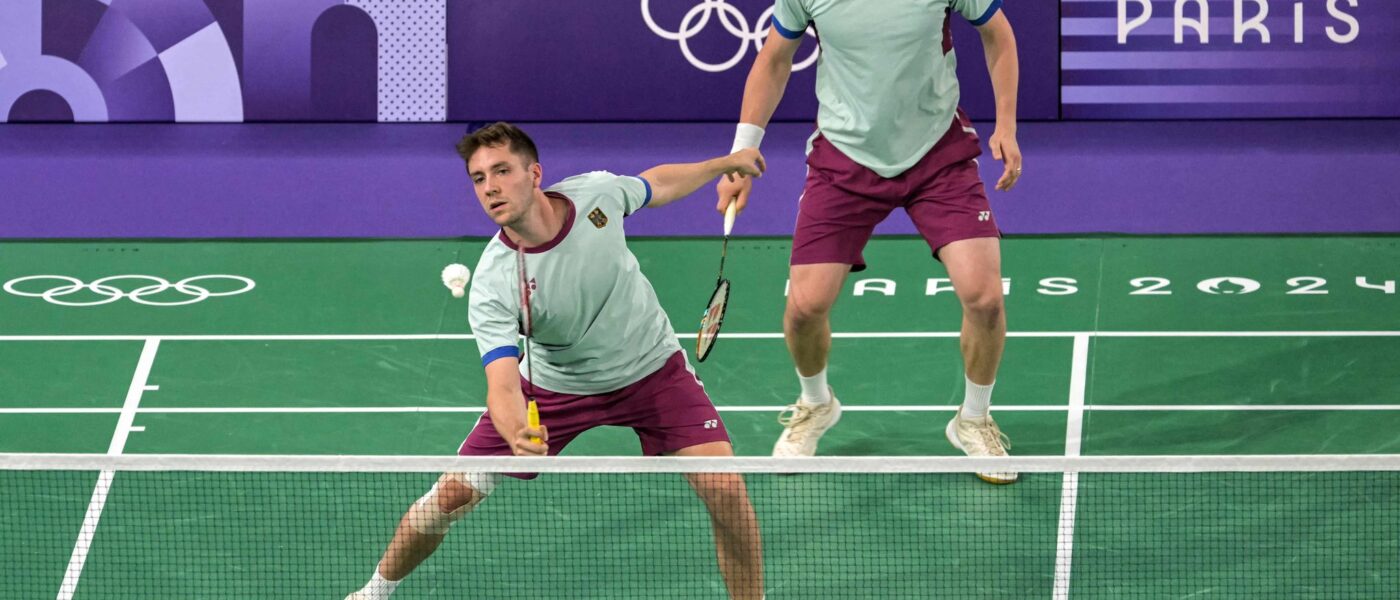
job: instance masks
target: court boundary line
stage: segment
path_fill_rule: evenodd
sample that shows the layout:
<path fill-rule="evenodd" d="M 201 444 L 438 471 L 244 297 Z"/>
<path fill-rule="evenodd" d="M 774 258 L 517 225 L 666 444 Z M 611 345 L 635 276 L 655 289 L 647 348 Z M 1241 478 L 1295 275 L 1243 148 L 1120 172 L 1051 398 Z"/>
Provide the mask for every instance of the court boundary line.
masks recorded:
<path fill-rule="evenodd" d="M 1055 568 L 1052 590 L 1052 600 L 1068 600 L 1071 580 L 1074 531 L 1077 513 L 1077 494 L 1078 472 L 1067 472 L 1062 475 L 1062 485 L 1057 532 Z M 1079 457 L 1081 453 L 1084 414 L 1088 374 L 1089 336 L 1079 335 L 1074 338 L 1071 362 L 1071 377 L 1066 422 L 1065 457 Z"/>
<path fill-rule="evenodd" d="M 395 455 L 119 454 L 0 453 L 0 471 L 21 470 L 91 471 L 101 469 L 120 471 L 172 471 L 233 472 L 440 473 L 448 471 L 571 473 L 763 473 L 784 475 L 794 473 L 961 473 L 1013 470 L 1022 473 L 1203 473 L 1400 472 L 1400 454 L 1171 455 L 1118 455 L 1067 457 L 1061 455 L 993 457 L 941 456 L 936 457 L 856 456 L 781 458 L 766 456 L 713 457 L 633 456 L 472 457 L 433 455 Z"/>
<path fill-rule="evenodd" d="M 103 469 L 99 474 L 57 594 L 57 600 L 71 600 L 76 593 L 90 548 L 95 538 L 115 474 L 115 469 Z M 145 392 L 158 390 L 158 386 L 148 386 L 148 380 L 160 343 L 160 338 L 146 338 L 139 359 L 120 412 L 120 416 L 107 452 L 107 456 L 121 456 L 130 435 L 140 402 Z"/>
<path fill-rule="evenodd" d="M 992 405 L 993 412 L 1060 412 L 1064 411 L 1147 412 L 1210 412 L 1229 411 L 1330 412 L 1400 411 L 1400 404 L 1296 405 L 1098 405 L 1086 404 L 1076 408 L 1066 405 Z M 316 414 L 475 413 L 486 412 L 486 406 L 294 406 L 248 407 L 225 406 L 221 407 L 137 407 L 134 412 L 138 414 Z M 121 414 L 124 409 L 113 407 L 0 407 L 0 414 L 50 414 L 54 415 L 75 414 Z M 848 412 L 954 412 L 958 405 L 843 405 L 842 410 Z M 721 412 L 781 412 L 786 406 L 721 406 L 715 407 Z"/>
<path fill-rule="evenodd" d="M 0 335 L 0 342 L 45 341 L 143 341 L 149 339 L 159 339 L 165 341 L 394 341 L 435 340 L 458 341 L 476 340 L 474 334 L 241 334 L 153 335 L 120 334 L 112 335 Z M 1144 338 L 1177 337 L 1181 338 L 1326 337 L 1400 337 L 1400 330 L 1321 330 L 1271 331 L 1041 331 L 1007 332 L 1008 338 L 1073 338 L 1080 336 L 1111 338 Z M 959 338 L 960 331 L 945 332 L 833 332 L 832 337 L 836 339 L 904 339 Z M 721 336 L 730 339 L 783 339 L 784 333 L 726 333 Z M 676 337 L 682 339 L 693 338 L 695 332 L 676 332 Z"/>

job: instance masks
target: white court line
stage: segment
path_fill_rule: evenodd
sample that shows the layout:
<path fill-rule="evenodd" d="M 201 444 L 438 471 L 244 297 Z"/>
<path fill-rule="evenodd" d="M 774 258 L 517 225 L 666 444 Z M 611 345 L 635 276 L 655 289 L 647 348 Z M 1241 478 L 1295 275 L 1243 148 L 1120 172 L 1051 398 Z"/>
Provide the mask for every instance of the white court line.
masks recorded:
<path fill-rule="evenodd" d="M 145 414 L 213 414 L 270 413 L 479 413 L 486 409 L 481 406 L 311 406 L 307 407 L 138 407 L 135 412 Z M 1346 405 L 1307 404 L 1303 405 L 1084 405 L 1080 410 L 1087 411 L 1163 412 L 1262 411 L 1295 411 L 1302 412 L 1349 411 L 1400 411 L 1400 404 Z M 952 412 L 956 405 L 843 405 L 842 410 L 853 412 Z M 114 414 L 123 412 L 118 408 L 24 407 L 20 408 L 0 408 L 0 414 Z M 993 409 L 998 412 L 1048 412 L 1069 411 L 1070 407 L 1062 405 L 1006 405 L 994 404 Z M 771 406 L 717 406 L 720 412 L 776 412 L 784 410 L 786 406 L 775 405 Z"/>
<path fill-rule="evenodd" d="M 1400 454 L 1290 455 L 1130 455 L 1065 457 L 1057 455 L 1003 457 L 929 456 L 868 456 L 775 458 L 770 456 L 704 457 L 660 457 L 556 456 L 546 460 L 524 457 L 492 457 L 314 454 L 282 455 L 156 454 L 108 456 L 99 454 L 28 453 L 12 454 L 0 453 L 0 471 L 91 471 L 98 468 L 125 471 L 260 472 L 301 473 L 440 473 L 447 471 L 585 473 L 862 473 L 957 473 L 965 475 L 973 471 L 1015 471 L 1023 473 L 1200 473 L 1357 472 L 1400 473 Z"/>
<path fill-rule="evenodd" d="M 71 600 L 76 591 L 86 559 L 97 529 L 114 476 L 114 470 L 102 470 L 99 475 L 57 595 L 57 600 Z M 160 338 L 146 338 L 138 363 L 127 393 L 107 454 L 113 456 L 122 454 L 129 435 L 133 430 L 133 423 L 143 393 L 151 388 L 147 382 L 160 342 Z"/>
<path fill-rule="evenodd" d="M 162 335 L 158 337 L 165 341 L 380 341 L 449 340 L 474 340 L 475 336 L 468 334 L 358 334 L 336 335 L 298 334 L 294 335 L 270 334 L 251 334 L 247 335 Z M 142 341 L 150 338 L 145 335 L 16 335 L 14 336 L 0 336 L 0 342 L 9 341 Z"/>
<path fill-rule="evenodd" d="M 1072 350 L 1070 389 L 1069 393 L 1065 450 L 1065 456 L 1079 456 L 1081 452 L 1082 428 L 1083 415 L 1085 408 L 1088 364 L 1089 336 L 1076 336 Z"/>
<path fill-rule="evenodd" d="M 480 413 L 486 410 L 483 406 L 309 406 L 305 407 L 141 407 L 136 411 L 143 414 L 250 414 L 273 413 L 338 414 L 369 413 Z M 843 405 L 843 411 L 862 412 L 950 412 L 955 411 L 956 405 L 865 405 L 849 406 Z M 122 409 L 110 408 L 0 408 L 0 414 L 104 414 L 119 413 Z M 771 406 L 718 406 L 720 412 L 782 412 L 787 406 L 775 405 Z M 1026 405 L 998 406 L 994 407 L 998 411 L 1040 411 L 1053 412 L 1066 410 L 1065 406 L 1046 406 Z"/>
<path fill-rule="evenodd" d="M 1071 471 L 1063 474 L 1061 501 L 1057 532 L 1055 571 L 1052 592 L 1052 600 L 1068 600 L 1070 588 L 1074 530 L 1077 510 L 1077 492 L 1078 472 Z M 1080 457 L 1081 449 L 1088 366 L 1089 335 L 1083 335 L 1074 337 L 1065 446 L 1065 457 Z"/>
<path fill-rule="evenodd" d="M 1204 337 L 1208 338 L 1219 337 L 1231 338 L 1236 337 L 1400 337 L 1400 331 L 1228 331 L 1100 331 L 1087 334 L 1094 337 Z"/>
<path fill-rule="evenodd" d="M 1373 411 L 1389 411 L 1400 410 L 1400 404 L 1375 404 L 1371 405 L 1359 404 L 1337 405 L 1315 404 L 1299 404 L 1297 405 L 1090 405 L 1084 408 L 1093 411 Z"/>
<path fill-rule="evenodd" d="M 114 414 L 119 413 L 123 410 L 119 408 L 80 408 L 58 407 L 36 407 L 34 408 L 0 408 L 0 414 Z"/>
<path fill-rule="evenodd" d="M 250 413 L 480 413 L 486 410 L 483 406 L 397 407 L 392 406 L 382 407 L 167 407 L 141 408 L 139 412 L 149 414 L 199 414 Z M 856 412 L 952 412 L 957 408 L 953 405 L 875 405 L 849 406 L 843 405 L 842 410 Z M 786 406 L 775 405 L 771 406 L 717 406 L 719 412 L 769 412 L 776 413 L 786 410 Z M 997 411 L 1064 411 L 1064 406 L 995 406 Z M 41 412 L 47 409 L 9 409 L 15 412 L 24 411 Z M 0 414 L 7 412 L 0 409 Z"/>
<path fill-rule="evenodd" d="M 1138 337 L 1219 338 L 1248 337 L 1400 337 L 1400 331 L 1123 331 L 1079 332 L 1075 331 L 1047 331 L 1043 332 L 1007 332 L 1009 338 L 1074 338 L 1079 336 L 1125 338 Z M 247 335 L 163 335 L 158 337 L 165 341 L 403 341 L 426 340 L 474 340 L 476 336 L 469 334 L 364 334 L 330 335 L 301 334 L 293 335 L 271 334 L 265 335 L 251 334 Z M 142 341 L 150 338 L 145 335 L 0 335 L 0 342 L 41 341 Z M 833 339 L 900 339 L 957 338 L 961 333 L 954 332 L 834 332 Z M 783 333 L 748 333 L 737 332 L 722 334 L 726 339 L 783 339 Z M 676 332 L 676 336 L 683 339 L 694 338 L 695 332 Z"/>

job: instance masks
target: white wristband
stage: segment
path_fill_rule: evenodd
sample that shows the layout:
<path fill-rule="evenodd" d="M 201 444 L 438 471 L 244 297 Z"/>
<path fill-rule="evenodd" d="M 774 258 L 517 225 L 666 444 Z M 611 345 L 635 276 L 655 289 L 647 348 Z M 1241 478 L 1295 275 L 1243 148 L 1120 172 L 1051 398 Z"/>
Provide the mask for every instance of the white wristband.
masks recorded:
<path fill-rule="evenodd" d="M 760 145 L 766 131 L 759 126 L 748 123 L 739 123 L 736 128 L 734 140 L 731 153 L 747 148 L 753 148 L 757 149 Z"/>

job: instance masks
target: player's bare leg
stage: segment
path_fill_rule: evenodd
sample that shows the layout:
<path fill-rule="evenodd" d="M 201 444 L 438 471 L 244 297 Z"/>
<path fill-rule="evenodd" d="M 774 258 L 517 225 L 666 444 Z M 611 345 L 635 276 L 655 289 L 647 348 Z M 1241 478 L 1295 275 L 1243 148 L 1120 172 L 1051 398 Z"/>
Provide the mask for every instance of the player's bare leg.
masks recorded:
<path fill-rule="evenodd" d="M 762 542 L 756 515 L 747 494 L 746 487 L 741 475 L 720 473 L 691 473 L 686 475 L 688 481 L 705 504 L 710 514 L 714 532 L 719 566 L 731 598 L 738 600 L 761 600 L 764 596 Z M 731 444 L 725 442 L 712 442 L 682 449 L 674 454 L 678 456 L 733 456 Z"/>
<path fill-rule="evenodd" d="M 423 561 L 434 552 L 446 535 L 421 532 L 412 521 L 415 517 L 411 509 L 401 520 L 395 534 L 379 564 L 379 571 L 386 579 L 401 580 L 414 570 Z M 463 507 L 475 504 L 476 496 L 471 488 L 462 482 L 455 480 L 449 480 L 438 484 L 437 510 L 444 514 L 449 514 Z"/>
<path fill-rule="evenodd" d="M 813 376 L 826 368 L 831 344 L 830 314 L 850 269 L 850 265 L 831 263 L 795 265 L 790 268 L 790 282 L 784 316 L 784 331 L 786 343 L 799 374 L 804 377 Z"/>
<path fill-rule="evenodd" d="M 960 340 L 966 375 L 965 401 L 945 431 L 951 443 L 971 456 L 1005 456 L 1010 445 L 990 416 L 990 396 L 1004 348 L 1007 329 L 1001 275 L 999 240 L 995 238 L 975 238 L 951 243 L 940 249 L 939 257 L 946 267 L 963 311 Z M 1015 472 L 984 472 L 977 475 L 991 483 L 1010 483 L 1018 479 Z"/>
<path fill-rule="evenodd" d="M 434 552 L 443 540 L 452 522 L 461 518 L 485 497 L 465 482 L 461 475 L 449 474 L 442 477 L 430 492 L 412 506 L 402 518 L 391 541 L 377 566 L 375 574 L 365 587 L 349 596 L 347 600 L 384 600 L 390 596 L 397 585 Z"/>
<path fill-rule="evenodd" d="M 1006 321 L 1001 273 L 999 242 L 998 238 L 976 238 L 949 243 L 940 250 L 939 257 L 945 266 L 963 309 L 960 344 L 968 378 L 979 385 L 994 383 L 1005 344 Z"/>
<path fill-rule="evenodd" d="M 784 320 L 785 341 L 793 359 L 802 388 L 801 396 L 779 419 L 785 428 L 774 448 L 774 457 L 814 456 L 820 436 L 840 419 L 840 405 L 826 383 L 826 370 L 831 344 L 830 314 L 844 284 L 851 265 L 834 263 L 792 265 Z"/>

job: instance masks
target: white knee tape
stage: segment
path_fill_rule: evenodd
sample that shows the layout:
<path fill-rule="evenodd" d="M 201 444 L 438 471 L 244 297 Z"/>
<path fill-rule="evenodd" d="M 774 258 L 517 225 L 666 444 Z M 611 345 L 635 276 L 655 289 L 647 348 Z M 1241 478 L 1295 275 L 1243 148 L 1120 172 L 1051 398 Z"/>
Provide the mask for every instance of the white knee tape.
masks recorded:
<path fill-rule="evenodd" d="M 501 480 L 502 475 L 498 473 L 469 472 L 451 474 L 456 477 L 458 481 L 462 481 L 467 484 L 470 488 L 477 491 L 481 497 L 489 496 L 497 486 Z"/>
<path fill-rule="evenodd" d="M 445 473 L 424 496 L 412 505 L 408 512 L 408 522 L 413 529 L 421 533 L 435 535 L 445 535 L 453 523 L 459 520 L 469 512 L 483 499 L 492 492 L 499 482 L 500 475 L 496 473 Z M 472 500 L 450 512 L 443 512 L 440 503 L 440 486 L 447 481 L 454 481 L 464 485 L 472 490 Z"/>

